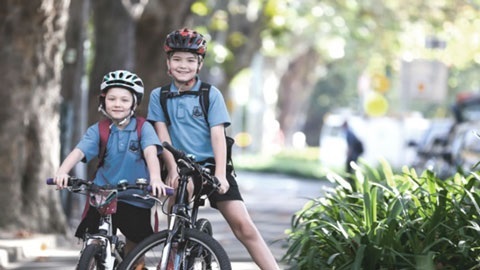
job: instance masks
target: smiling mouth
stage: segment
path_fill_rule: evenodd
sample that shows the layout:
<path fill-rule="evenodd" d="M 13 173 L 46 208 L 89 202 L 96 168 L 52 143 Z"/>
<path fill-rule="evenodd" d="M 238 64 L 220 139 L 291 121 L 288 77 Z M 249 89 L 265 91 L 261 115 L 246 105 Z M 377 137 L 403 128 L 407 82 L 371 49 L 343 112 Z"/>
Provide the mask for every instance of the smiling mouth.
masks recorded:
<path fill-rule="evenodd" d="M 185 70 L 177 70 L 177 73 L 182 74 L 187 74 L 191 73 L 191 71 Z"/>

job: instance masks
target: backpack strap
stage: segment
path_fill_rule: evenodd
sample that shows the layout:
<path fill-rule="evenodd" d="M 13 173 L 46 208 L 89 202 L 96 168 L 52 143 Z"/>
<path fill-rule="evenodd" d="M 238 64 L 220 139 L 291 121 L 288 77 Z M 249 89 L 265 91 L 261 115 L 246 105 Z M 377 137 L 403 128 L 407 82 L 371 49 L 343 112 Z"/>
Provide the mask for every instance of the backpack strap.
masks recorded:
<path fill-rule="evenodd" d="M 100 140 L 99 145 L 99 149 L 98 160 L 97 169 L 103 165 L 104 159 L 106 152 L 106 148 L 108 140 L 110 133 L 110 127 L 112 123 L 113 122 L 109 119 L 104 119 L 100 121 L 99 121 L 98 125 L 99 129 Z"/>
<path fill-rule="evenodd" d="M 160 98 L 160 102 L 166 121 L 168 127 L 171 123 L 170 117 L 167 108 L 167 99 L 181 96 L 186 95 L 195 95 L 199 96 L 199 102 L 206 122 L 209 127 L 208 114 L 208 110 L 210 102 L 209 101 L 209 93 L 211 85 L 202 81 L 199 91 L 185 91 L 181 93 L 170 93 L 170 84 L 161 87 Z"/>
<path fill-rule="evenodd" d="M 141 135 L 141 133 L 143 125 L 146 121 L 146 118 L 142 117 L 135 117 L 136 121 L 136 126 L 137 136 L 140 141 Z"/>
<path fill-rule="evenodd" d="M 207 83 L 202 81 L 200 87 L 199 91 L 187 91 L 180 93 L 170 93 L 170 84 L 161 87 L 160 98 L 160 102 L 166 121 L 167 126 L 171 124 L 171 121 L 168 113 L 167 106 L 167 99 L 176 97 L 184 95 L 199 95 L 199 101 L 206 123 L 210 127 L 208 119 L 208 112 L 210 103 L 209 100 L 209 96 L 211 85 Z M 233 144 L 235 142 L 233 138 L 229 137 L 225 134 L 227 145 L 227 164 L 232 166 L 232 170 L 235 175 L 235 171 L 233 167 L 232 152 L 231 154 Z"/>
<path fill-rule="evenodd" d="M 211 86 L 210 84 L 203 82 L 202 81 L 200 88 L 200 95 L 199 99 L 200 103 L 203 113 L 205 120 L 208 126 L 210 127 L 209 120 L 208 122 L 208 117 L 209 103 L 210 105 L 209 98 L 209 94 Z"/>
<path fill-rule="evenodd" d="M 100 139 L 99 145 L 100 147 L 98 158 L 99 160 L 98 162 L 97 169 L 103 165 L 104 160 L 106 152 L 106 149 L 108 141 L 110 134 L 112 121 L 109 119 L 104 119 L 98 122 Z M 147 120 L 143 117 L 135 117 L 136 121 L 136 126 L 137 136 L 140 141 L 141 136 L 141 132 L 143 125 L 146 121 Z"/>
<path fill-rule="evenodd" d="M 169 98 L 170 90 L 170 84 L 161 87 L 160 98 L 160 103 L 166 120 L 166 124 L 168 127 L 171 123 L 169 115 L 167 109 L 167 99 Z"/>

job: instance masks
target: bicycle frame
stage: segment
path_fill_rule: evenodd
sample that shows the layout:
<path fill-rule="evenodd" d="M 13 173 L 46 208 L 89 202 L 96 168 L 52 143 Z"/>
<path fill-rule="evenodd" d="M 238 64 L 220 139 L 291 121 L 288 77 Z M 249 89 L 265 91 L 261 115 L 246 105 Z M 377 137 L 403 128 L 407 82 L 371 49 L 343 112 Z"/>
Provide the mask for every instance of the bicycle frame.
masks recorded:
<path fill-rule="evenodd" d="M 190 208 L 188 189 L 187 188 L 190 177 L 195 177 L 195 170 L 185 162 L 180 161 L 182 165 L 180 166 L 179 171 L 180 177 L 175 202 L 171 210 L 171 214 L 169 214 L 168 231 L 169 231 L 168 238 L 163 250 L 160 269 L 166 269 L 170 255 L 170 252 L 172 248 L 172 243 L 175 237 L 179 236 L 179 241 L 180 243 L 184 242 L 183 231 L 186 228 L 193 228 L 197 219 L 199 207 L 204 205 L 205 198 L 201 197 L 199 192 L 194 196 L 193 207 Z M 188 214 L 190 210 L 192 214 Z"/>
<path fill-rule="evenodd" d="M 97 262 L 102 264 L 106 270 L 114 269 L 116 260 L 119 264 L 123 258 L 123 250 L 124 244 L 117 235 L 113 234 L 112 214 L 116 212 L 117 195 L 120 190 L 135 189 L 147 191 L 148 181 L 142 178 L 136 180 L 136 185 L 130 187 L 127 180 L 121 180 L 117 187 L 107 187 L 107 188 L 96 186 L 93 182 L 71 177 L 68 182 L 67 189 L 71 192 L 80 192 L 89 196 L 89 202 L 90 206 L 96 208 L 100 215 L 100 221 L 98 229 L 98 233 L 93 234 L 85 233 L 79 264 L 83 265 L 88 261 L 90 256 L 94 256 L 101 259 Z M 50 178 L 46 180 L 48 185 L 55 185 L 54 180 Z M 92 246 L 87 253 L 84 261 L 82 256 L 89 246 Z M 96 250 L 93 245 L 101 247 L 101 250 Z M 173 190 L 167 190 L 167 193 L 173 193 Z M 100 258 L 95 256 L 101 255 Z"/>
<path fill-rule="evenodd" d="M 231 265 L 228 255 L 220 244 L 213 238 L 211 224 L 207 219 L 201 218 L 197 219 L 200 206 L 204 205 L 205 201 L 212 193 L 217 191 L 220 185 L 219 180 L 211 174 L 209 169 L 195 162 L 193 158 L 187 155 L 182 151 L 175 148 L 167 142 L 163 142 L 162 146 L 173 154 L 180 177 L 173 204 L 167 209 L 162 207 L 162 212 L 168 216 L 168 228 L 152 235 L 141 242 L 126 256 L 119 269 L 126 270 L 132 270 L 141 262 L 150 269 L 164 270 L 169 269 L 214 269 L 231 270 Z M 153 199 L 165 206 L 159 198 L 148 196 L 138 196 L 144 199 Z M 193 194 L 189 194 L 188 186 L 191 180 L 194 185 Z"/>
<path fill-rule="evenodd" d="M 120 251 L 123 247 L 124 243 L 120 240 L 118 236 L 113 234 L 112 223 L 112 214 L 117 211 L 115 210 L 98 209 L 101 208 L 91 204 L 91 206 L 96 208 L 100 214 L 99 232 L 95 234 L 87 234 L 86 233 L 82 250 L 84 250 L 88 245 L 95 244 L 99 244 L 104 247 L 104 251 L 102 255 L 102 263 L 106 269 L 114 269 L 115 260 L 121 262 L 122 258 Z M 116 200 L 118 194 L 118 190 L 112 190 L 110 196 L 115 196 L 114 200 Z M 95 196 L 98 194 L 92 194 L 90 196 Z M 106 205 L 103 207 L 110 207 L 110 205 Z"/>

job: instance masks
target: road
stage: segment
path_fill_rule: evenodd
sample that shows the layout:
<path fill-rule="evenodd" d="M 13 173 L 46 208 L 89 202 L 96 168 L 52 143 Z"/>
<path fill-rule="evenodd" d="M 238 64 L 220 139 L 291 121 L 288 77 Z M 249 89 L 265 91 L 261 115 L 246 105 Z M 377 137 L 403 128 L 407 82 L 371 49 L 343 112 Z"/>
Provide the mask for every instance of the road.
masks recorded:
<path fill-rule="evenodd" d="M 285 230 L 290 228 L 291 219 L 293 214 L 302 208 L 305 203 L 311 198 L 321 197 L 331 185 L 329 182 L 324 182 L 301 179 L 287 176 L 271 174 L 262 174 L 247 172 L 238 172 L 237 178 L 245 203 L 254 222 L 279 262 L 285 252 L 284 245 L 286 241 Z M 208 218 L 212 223 L 215 238 L 222 244 L 234 263 L 233 270 L 254 270 L 258 268 L 251 263 L 250 257 L 246 250 L 235 237 L 219 212 L 209 207 L 204 207 L 198 216 Z M 47 249 L 37 256 L 31 259 L 10 265 L 7 269 L 30 270 L 37 269 L 63 269 L 73 269 L 78 257 L 79 244 L 76 249 L 66 248 Z"/>

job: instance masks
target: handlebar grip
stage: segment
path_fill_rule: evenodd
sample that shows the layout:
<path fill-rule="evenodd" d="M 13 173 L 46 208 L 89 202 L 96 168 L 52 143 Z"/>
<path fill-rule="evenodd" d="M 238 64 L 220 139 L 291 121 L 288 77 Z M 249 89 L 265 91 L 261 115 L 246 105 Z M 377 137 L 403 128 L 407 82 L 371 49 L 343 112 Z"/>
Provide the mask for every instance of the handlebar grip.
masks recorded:
<path fill-rule="evenodd" d="M 213 179 L 214 185 L 215 185 L 217 190 L 220 188 L 221 184 L 219 180 L 216 176 L 212 176 L 212 181 Z"/>
<path fill-rule="evenodd" d="M 171 196 L 174 195 L 175 191 L 173 188 L 167 188 L 166 190 L 166 194 L 167 196 Z"/>
<path fill-rule="evenodd" d="M 76 183 L 80 181 L 82 183 L 87 183 L 87 181 L 81 180 L 75 177 L 69 177 L 67 184 L 67 186 L 71 186 L 75 183 Z M 47 178 L 46 180 L 46 184 L 49 185 L 56 185 L 55 181 L 54 183 L 54 178 Z"/>
<path fill-rule="evenodd" d="M 175 191 L 173 188 L 166 188 L 165 191 L 166 191 L 166 195 L 169 196 L 170 196 L 174 195 Z M 153 192 L 152 191 L 152 186 L 148 185 L 150 186 L 146 186 L 148 187 L 146 188 L 149 193 Z"/>
<path fill-rule="evenodd" d="M 174 147 L 169 143 L 165 141 L 162 144 L 164 148 L 165 148 L 170 152 L 171 152 L 175 159 L 187 159 L 186 153 Z"/>

